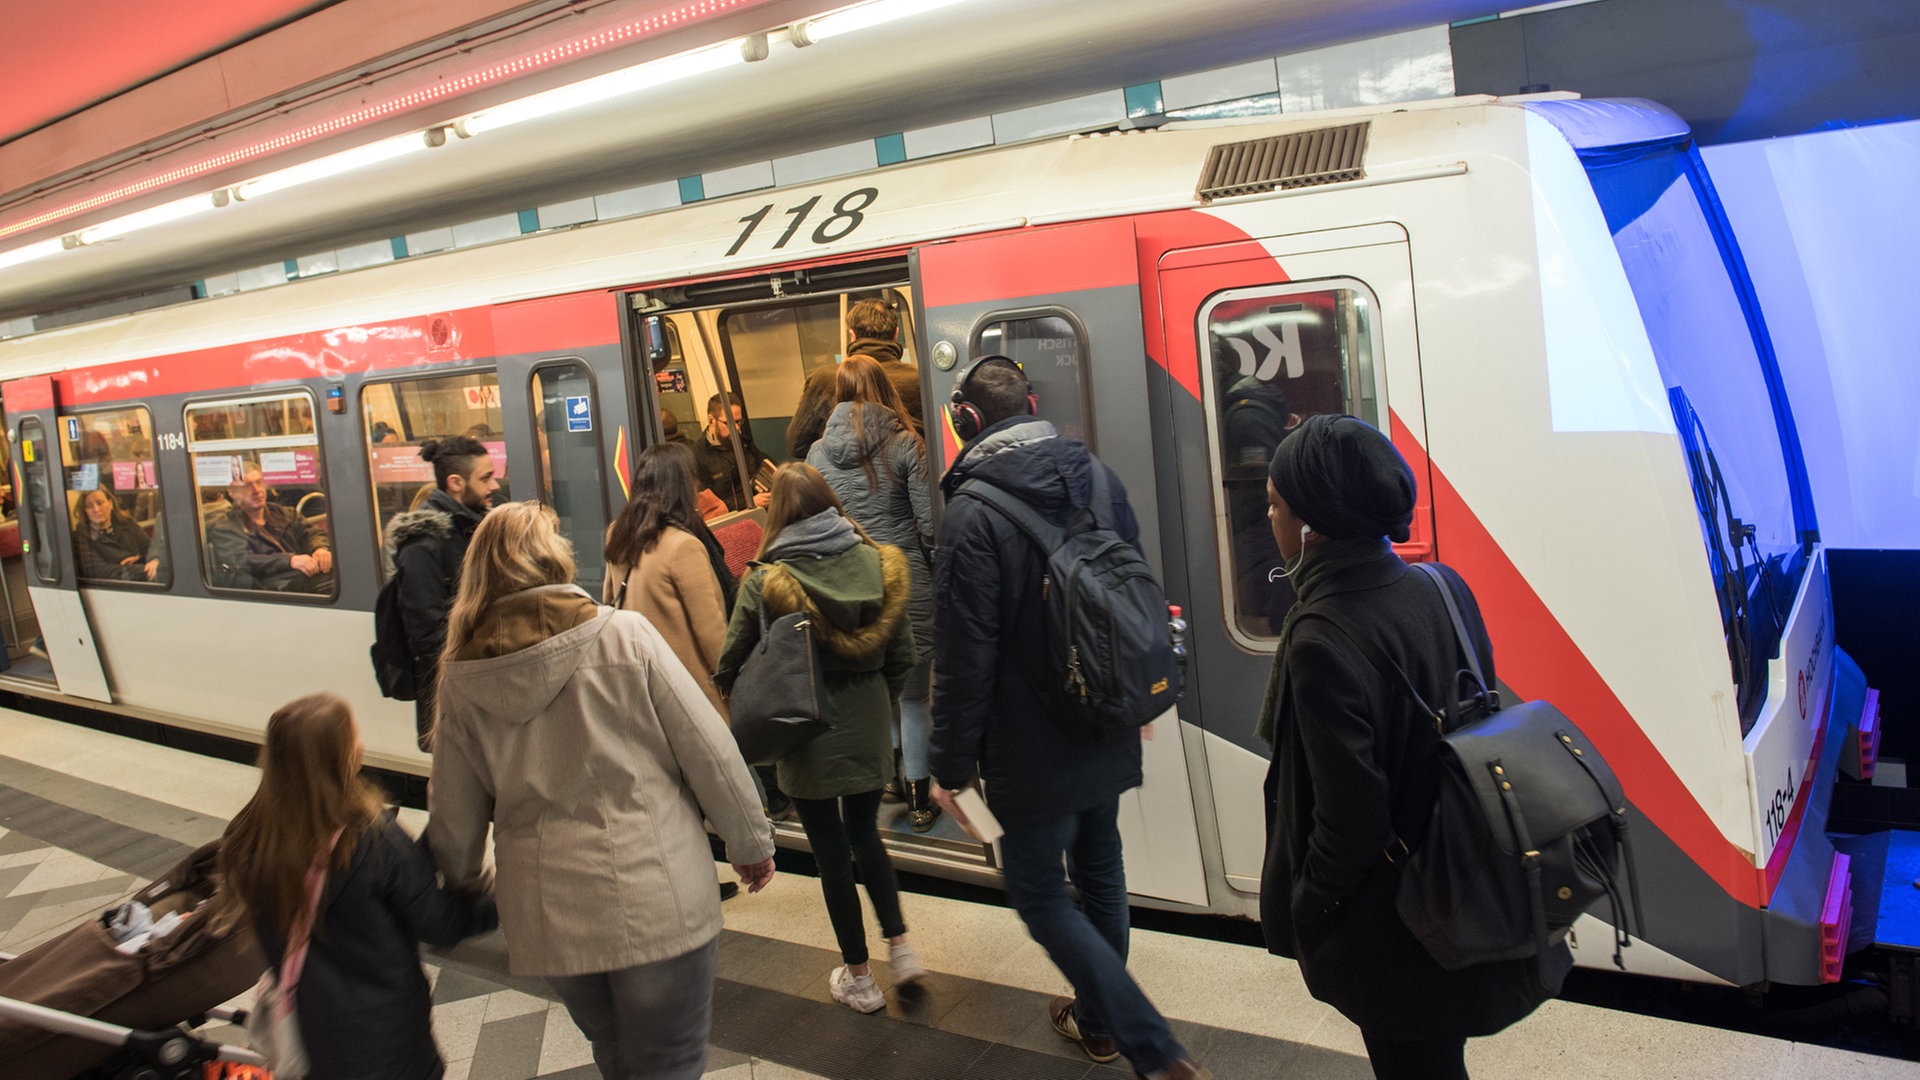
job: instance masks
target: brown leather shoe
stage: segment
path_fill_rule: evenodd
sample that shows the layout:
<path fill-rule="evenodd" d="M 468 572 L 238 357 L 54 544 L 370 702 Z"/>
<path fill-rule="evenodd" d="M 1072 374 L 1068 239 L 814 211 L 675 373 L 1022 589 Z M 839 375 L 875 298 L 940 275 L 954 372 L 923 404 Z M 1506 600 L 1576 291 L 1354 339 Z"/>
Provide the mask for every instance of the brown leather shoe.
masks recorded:
<path fill-rule="evenodd" d="M 1082 1035 L 1074 1015 L 1075 998 L 1068 996 L 1055 996 L 1050 1001 L 1047 1011 L 1053 1029 L 1064 1038 L 1080 1045 L 1089 1058 L 1098 1063 L 1109 1063 L 1120 1057 L 1116 1042 L 1110 1036 Z"/>
<path fill-rule="evenodd" d="M 1189 1059 L 1179 1061 L 1152 1075 L 1152 1080 L 1214 1080 L 1214 1074 L 1194 1061 Z M 1143 1080 L 1150 1079 L 1136 1072 L 1135 1076 Z"/>

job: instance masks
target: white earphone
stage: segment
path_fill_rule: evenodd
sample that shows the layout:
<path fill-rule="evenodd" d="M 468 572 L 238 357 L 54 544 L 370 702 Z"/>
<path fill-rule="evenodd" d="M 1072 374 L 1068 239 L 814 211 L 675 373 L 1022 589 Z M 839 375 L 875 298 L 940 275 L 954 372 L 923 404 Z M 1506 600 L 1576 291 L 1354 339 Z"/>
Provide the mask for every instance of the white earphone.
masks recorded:
<path fill-rule="evenodd" d="M 1283 558 L 1283 566 L 1277 572 L 1277 578 L 1282 579 L 1288 578 L 1297 571 L 1304 560 L 1304 549 L 1308 536 L 1313 532 L 1310 525 L 1303 524 L 1300 531 L 1302 550 L 1298 560 L 1291 566 L 1286 566 Z M 1274 580 L 1275 574 L 1270 574 L 1269 581 Z"/>

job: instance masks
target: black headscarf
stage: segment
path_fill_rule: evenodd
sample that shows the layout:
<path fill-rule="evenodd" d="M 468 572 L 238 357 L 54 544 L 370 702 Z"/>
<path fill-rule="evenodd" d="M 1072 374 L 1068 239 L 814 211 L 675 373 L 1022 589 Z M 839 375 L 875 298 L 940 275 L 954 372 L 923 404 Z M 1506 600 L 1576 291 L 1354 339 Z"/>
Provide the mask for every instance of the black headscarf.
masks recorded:
<path fill-rule="evenodd" d="M 1387 437 L 1374 427 L 1352 416 L 1328 414 L 1309 418 L 1278 446 L 1268 469 L 1269 479 L 1296 516 L 1329 539 L 1388 537 L 1399 543 L 1408 540 L 1417 491 L 1414 473 Z"/>

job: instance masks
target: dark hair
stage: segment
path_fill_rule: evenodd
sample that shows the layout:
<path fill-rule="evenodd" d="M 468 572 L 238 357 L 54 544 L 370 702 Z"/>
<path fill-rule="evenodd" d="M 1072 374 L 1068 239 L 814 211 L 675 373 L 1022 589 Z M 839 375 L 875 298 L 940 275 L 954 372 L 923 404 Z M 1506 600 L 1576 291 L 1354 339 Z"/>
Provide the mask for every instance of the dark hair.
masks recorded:
<path fill-rule="evenodd" d="M 869 441 L 866 431 L 868 421 L 866 405 L 874 405 L 891 414 L 904 434 L 912 441 L 917 454 L 925 455 L 925 444 L 893 385 L 877 361 L 863 355 L 853 355 L 839 365 L 836 375 L 836 394 L 838 401 L 854 403 L 850 419 L 856 450 L 872 491 L 880 491 L 880 480 L 876 460 L 885 440 Z"/>
<path fill-rule="evenodd" d="M 708 400 L 706 414 L 710 418 L 721 416 L 723 409 L 723 402 L 729 401 L 733 405 L 744 409 L 744 405 L 740 395 L 736 392 L 716 393 Z"/>
<path fill-rule="evenodd" d="M 684 443 L 662 443 L 647 447 L 637 456 L 630 499 L 610 527 L 605 544 L 605 561 L 632 568 L 666 528 L 678 527 L 698 537 L 707 530 L 696 508 L 695 455 Z"/>
<path fill-rule="evenodd" d="M 419 447 L 419 457 L 434 466 L 435 486 L 444 491 L 448 478 L 455 475 L 468 476 L 475 467 L 475 459 L 488 457 L 488 451 L 479 441 L 468 436 L 460 435 L 438 440 L 429 440 Z"/>
<path fill-rule="evenodd" d="M 1031 386 L 1024 373 L 1009 364 L 994 362 L 973 370 L 964 390 L 965 400 L 974 405 L 981 415 L 983 429 L 1010 417 L 1032 414 Z"/>
<path fill-rule="evenodd" d="M 829 364 L 814 369 L 807 376 L 786 432 L 788 456 L 793 461 L 803 461 L 814 443 L 820 438 L 834 406 L 837 389 L 837 369 Z"/>
<path fill-rule="evenodd" d="M 898 313 L 885 301 L 877 299 L 865 299 L 852 304 L 847 310 L 846 325 L 861 339 L 893 340 L 897 338 L 900 324 Z"/>

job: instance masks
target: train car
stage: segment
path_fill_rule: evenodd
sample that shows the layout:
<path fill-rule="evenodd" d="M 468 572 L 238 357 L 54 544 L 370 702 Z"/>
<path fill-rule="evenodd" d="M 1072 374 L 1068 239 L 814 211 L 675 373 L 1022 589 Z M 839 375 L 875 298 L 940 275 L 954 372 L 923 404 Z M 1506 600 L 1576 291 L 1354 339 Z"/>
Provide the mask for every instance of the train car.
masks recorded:
<path fill-rule="evenodd" d="M 722 199 L 77 326 L 0 344 L 0 373 L 22 543 L 8 562 L 14 690 L 256 741 L 273 706 L 315 688 L 345 693 L 361 716 L 371 763 L 422 774 L 410 706 L 380 698 L 367 659 L 385 523 L 432 479 L 415 449 L 424 438 L 472 432 L 490 447 L 512 496 L 550 502 L 580 554 L 581 585 L 600 588 L 602 530 L 624 500 L 633 453 L 657 439 L 706 439 L 709 399 L 738 393 L 751 440 L 776 462 L 803 377 L 841 352 L 847 303 L 879 296 L 899 309 L 942 463 L 958 448 L 940 409 L 965 358 L 998 351 L 1025 365 L 1044 415 L 1113 465 L 1131 493 L 1147 554 L 1192 625 L 1188 695 L 1146 743 L 1146 785 L 1122 804 L 1130 887 L 1138 903 L 1250 918 L 1257 911 L 1266 753 L 1253 728 L 1288 594 L 1264 516 L 1264 462 L 1288 426 L 1310 413 L 1351 412 L 1387 430 L 1421 480 L 1408 559 L 1443 559 L 1463 573 L 1483 604 L 1507 694 L 1554 701 L 1617 768 L 1632 806 L 1633 871 L 1644 906 L 1627 970 L 1740 985 L 1832 981 L 1847 947 L 1852 875 L 1823 828 L 1837 774 L 1871 766 L 1874 700 L 1835 643 L 1825 563 L 1793 423 L 1757 304 L 1684 123 L 1659 106 L 1545 94 L 1075 135 Z M 264 499 L 286 530 L 326 538 L 332 566 L 271 579 L 252 573 L 230 534 L 237 502 Z M 915 870 L 993 881 L 993 853 L 948 826 L 921 838 L 896 827 L 888 843 Z M 115 564 L 82 555 L 113 513 L 149 537 L 146 552 Z M 1605 907 L 1573 934 L 1581 964 L 1613 963 Z M 756 535 L 751 508 L 715 522 L 731 543 Z"/>

